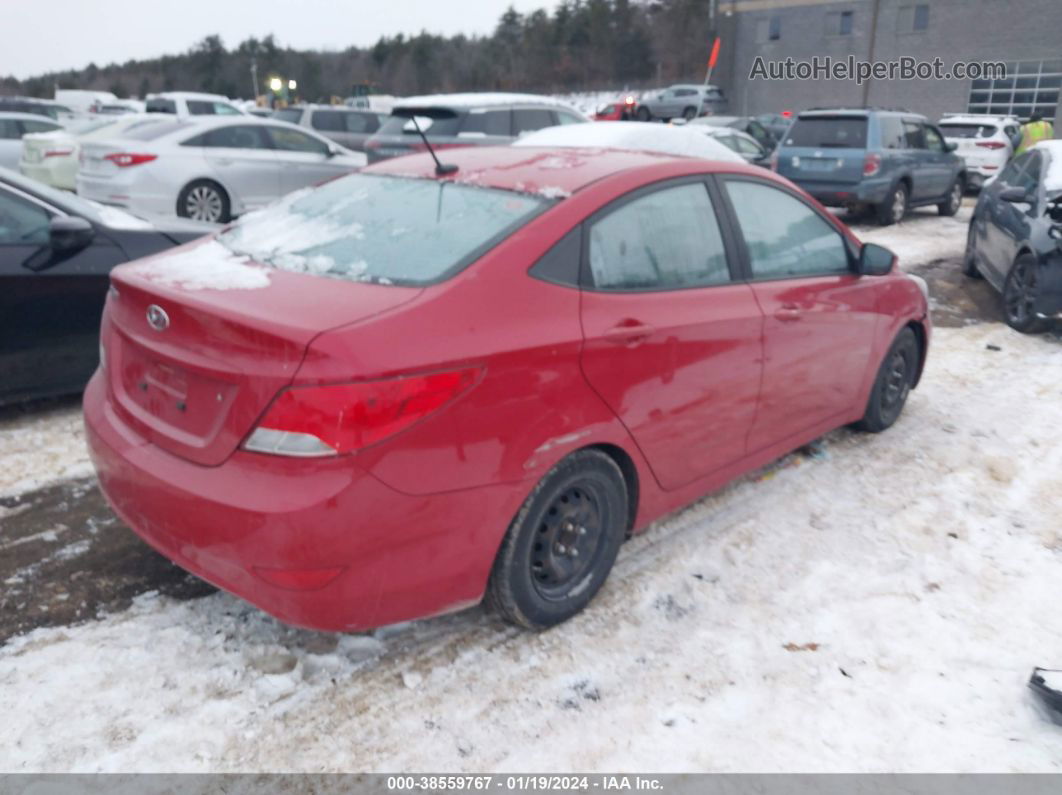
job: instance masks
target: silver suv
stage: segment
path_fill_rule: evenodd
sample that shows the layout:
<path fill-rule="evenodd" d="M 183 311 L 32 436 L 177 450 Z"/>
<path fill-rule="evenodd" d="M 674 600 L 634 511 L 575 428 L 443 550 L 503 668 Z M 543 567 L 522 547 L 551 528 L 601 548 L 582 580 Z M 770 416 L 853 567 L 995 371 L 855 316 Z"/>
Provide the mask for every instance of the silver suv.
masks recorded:
<path fill-rule="evenodd" d="M 379 130 L 388 115 L 364 109 L 357 109 L 345 106 L 318 104 L 301 104 L 275 110 L 272 114 L 272 118 L 307 127 L 345 147 L 357 151 L 364 151 L 366 141 Z"/>
<path fill-rule="evenodd" d="M 640 99 L 636 115 L 640 121 L 650 121 L 654 119 L 668 120 L 680 117 L 690 120 L 698 116 L 717 113 L 725 109 L 726 101 L 721 89 L 713 85 L 691 84 L 675 84 L 658 93 L 649 92 Z"/>

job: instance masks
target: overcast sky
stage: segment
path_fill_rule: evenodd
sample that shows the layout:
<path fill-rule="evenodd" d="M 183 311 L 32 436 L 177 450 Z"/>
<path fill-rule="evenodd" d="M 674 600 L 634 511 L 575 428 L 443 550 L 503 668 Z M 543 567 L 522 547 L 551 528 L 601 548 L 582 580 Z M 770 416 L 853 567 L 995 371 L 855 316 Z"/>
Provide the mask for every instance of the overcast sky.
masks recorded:
<path fill-rule="evenodd" d="M 261 37 L 273 33 L 279 43 L 297 48 L 334 49 L 370 45 L 382 35 L 427 32 L 445 34 L 490 32 L 509 4 L 522 12 L 555 6 L 556 0 L 0 0 L 3 34 L 0 49 L 0 76 L 12 75 L 20 79 L 51 71 L 117 62 L 183 52 L 205 36 L 218 33 L 228 48 L 251 36 Z"/>

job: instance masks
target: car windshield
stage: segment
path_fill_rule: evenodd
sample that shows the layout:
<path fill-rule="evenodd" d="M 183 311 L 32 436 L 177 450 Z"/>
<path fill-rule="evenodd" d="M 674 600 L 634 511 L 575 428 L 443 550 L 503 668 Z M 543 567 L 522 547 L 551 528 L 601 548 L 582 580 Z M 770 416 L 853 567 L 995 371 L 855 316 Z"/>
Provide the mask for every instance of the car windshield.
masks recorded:
<path fill-rule="evenodd" d="M 945 137 L 956 138 L 987 138 L 991 137 L 997 133 L 998 129 L 995 125 L 974 123 L 941 123 L 939 126 Z"/>
<path fill-rule="evenodd" d="M 800 117 L 790 128 L 785 137 L 785 145 L 803 147 L 836 148 L 865 148 L 867 140 L 867 119 L 858 117 Z"/>
<path fill-rule="evenodd" d="M 217 238 L 232 251 L 277 268 L 346 280 L 401 285 L 422 285 L 448 278 L 487 251 L 552 203 L 542 197 L 435 180 L 361 174 L 353 174 L 313 189 L 294 192 L 270 207 L 249 214 Z"/>
<path fill-rule="evenodd" d="M 424 134 L 430 133 L 435 136 L 456 136 L 460 118 L 456 114 L 438 117 L 419 116 L 415 120 Z M 412 119 L 407 116 L 389 116 L 378 132 L 383 135 L 418 135 Z"/>

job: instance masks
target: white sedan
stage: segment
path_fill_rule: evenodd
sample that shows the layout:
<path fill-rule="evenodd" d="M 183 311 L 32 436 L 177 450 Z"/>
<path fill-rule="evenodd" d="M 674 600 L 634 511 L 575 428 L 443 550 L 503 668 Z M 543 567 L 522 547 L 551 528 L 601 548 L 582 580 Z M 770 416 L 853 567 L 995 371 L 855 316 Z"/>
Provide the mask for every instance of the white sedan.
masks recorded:
<path fill-rule="evenodd" d="M 22 147 L 22 137 L 27 134 L 61 129 L 61 124 L 45 116 L 19 112 L 6 112 L 0 112 L 0 167 L 17 170 Z"/>
<path fill-rule="evenodd" d="M 358 169 L 366 164 L 365 155 L 344 148 L 315 133 L 283 122 L 242 115 L 175 119 L 130 130 L 120 137 L 83 142 L 77 185 L 78 195 L 103 203 L 123 207 L 139 215 L 176 215 L 203 221 L 224 223 L 293 191 Z"/>

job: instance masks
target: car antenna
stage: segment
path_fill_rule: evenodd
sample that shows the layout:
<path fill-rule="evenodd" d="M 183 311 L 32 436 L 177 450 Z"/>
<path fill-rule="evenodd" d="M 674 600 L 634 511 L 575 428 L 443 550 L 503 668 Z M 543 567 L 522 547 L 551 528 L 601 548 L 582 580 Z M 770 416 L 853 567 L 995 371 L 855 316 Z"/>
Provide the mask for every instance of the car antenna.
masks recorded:
<path fill-rule="evenodd" d="M 435 172 L 437 176 L 442 176 L 452 174 L 458 172 L 458 166 L 454 164 L 444 164 L 440 162 L 425 134 L 421 129 L 415 115 L 411 115 L 410 117 L 416 130 L 436 164 Z"/>

